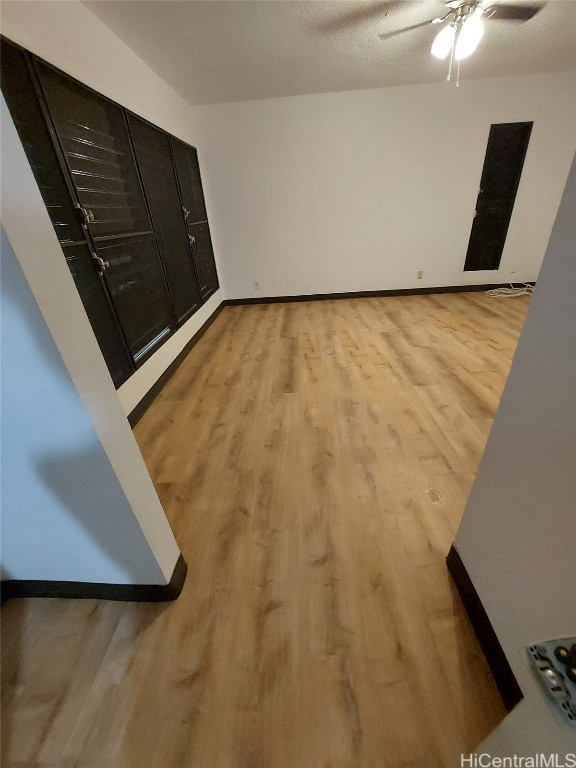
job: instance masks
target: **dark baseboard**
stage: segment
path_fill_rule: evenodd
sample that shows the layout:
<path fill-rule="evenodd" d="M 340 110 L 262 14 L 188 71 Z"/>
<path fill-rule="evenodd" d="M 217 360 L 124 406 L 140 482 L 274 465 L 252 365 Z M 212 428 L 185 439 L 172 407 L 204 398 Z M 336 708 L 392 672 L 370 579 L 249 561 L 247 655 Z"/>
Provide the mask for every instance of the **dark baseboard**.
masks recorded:
<path fill-rule="evenodd" d="M 228 306 L 273 303 L 283 303 L 317 301 L 340 299 L 379 297 L 387 297 L 417 295 L 438 294 L 457 292 L 463 292 L 484 291 L 509 286 L 509 283 L 432 287 L 404 289 L 382 290 L 335 293 L 264 297 L 256 297 L 224 300 L 224 304 Z"/>
<path fill-rule="evenodd" d="M 456 549 L 452 546 L 446 558 L 447 566 L 488 663 L 495 681 L 507 710 L 511 711 L 522 699 L 523 695 L 494 630 L 474 586 Z"/>
<path fill-rule="evenodd" d="M 151 405 L 154 400 L 193 348 L 198 342 L 226 305 L 226 302 L 223 301 L 208 319 L 187 343 L 183 349 L 144 396 L 127 417 L 132 428 L 136 425 L 141 418 Z"/>
<path fill-rule="evenodd" d="M 165 585 L 119 584 L 57 581 L 23 580 L 11 580 L 3 581 L 0 586 L 1 605 L 11 598 L 52 598 L 95 599 L 134 602 L 161 602 L 172 601 L 178 597 L 183 587 L 187 572 L 187 565 L 181 553 L 169 583 Z"/>

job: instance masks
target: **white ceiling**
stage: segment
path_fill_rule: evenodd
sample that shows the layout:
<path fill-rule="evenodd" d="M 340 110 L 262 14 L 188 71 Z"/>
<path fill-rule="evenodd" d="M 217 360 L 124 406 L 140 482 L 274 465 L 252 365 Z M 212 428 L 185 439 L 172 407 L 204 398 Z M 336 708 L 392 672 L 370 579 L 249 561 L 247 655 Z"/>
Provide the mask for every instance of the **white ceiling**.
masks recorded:
<path fill-rule="evenodd" d="M 405 33 L 383 42 L 377 34 L 443 15 L 444 4 L 438 0 L 381 0 L 377 2 L 320 0 L 92 0 L 84 3 L 143 60 L 193 105 L 440 81 L 446 77 L 447 64 L 430 57 L 429 49 L 438 27 L 431 26 Z M 485 36 L 473 57 L 461 63 L 461 79 L 551 72 L 576 68 L 576 2 L 572 0 L 549 0 L 538 14 L 526 23 L 488 21 Z"/>

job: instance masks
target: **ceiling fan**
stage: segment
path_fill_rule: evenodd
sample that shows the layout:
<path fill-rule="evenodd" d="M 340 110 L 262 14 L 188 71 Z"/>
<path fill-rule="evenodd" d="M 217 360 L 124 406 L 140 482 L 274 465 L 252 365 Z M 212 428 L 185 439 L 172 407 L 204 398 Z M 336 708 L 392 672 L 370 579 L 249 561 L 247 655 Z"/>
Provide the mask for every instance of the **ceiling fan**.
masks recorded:
<path fill-rule="evenodd" d="M 447 80 L 452 78 L 452 66 L 455 59 L 459 71 L 459 62 L 469 56 L 475 51 L 483 36 L 485 21 L 527 22 L 543 8 L 543 3 L 515 4 L 490 0 L 449 0 L 444 3 L 446 10 L 445 14 L 426 21 L 380 34 L 380 39 L 385 40 L 413 30 L 431 25 L 442 25 L 432 44 L 431 51 L 432 55 L 442 60 L 450 56 L 450 64 Z M 459 76 L 456 84 L 459 85 Z"/>

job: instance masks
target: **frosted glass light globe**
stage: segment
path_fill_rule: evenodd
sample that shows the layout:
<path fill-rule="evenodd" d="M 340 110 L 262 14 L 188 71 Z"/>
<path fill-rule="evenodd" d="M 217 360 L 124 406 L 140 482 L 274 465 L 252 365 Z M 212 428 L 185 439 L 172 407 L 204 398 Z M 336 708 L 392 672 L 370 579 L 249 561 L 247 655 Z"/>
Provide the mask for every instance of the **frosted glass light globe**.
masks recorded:
<path fill-rule="evenodd" d="M 431 50 L 432 55 L 441 60 L 445 59 L 451 51 L 454 41 L 456 28 L 452 25 L 448 26 L 443 28 L 437 35 L 432 45 Z"/>
<path fill-rule="evenodd" d="M 479 15 L 469 15 L 463 23 L 462 27 L 458 36 L 455 49 L 455 56 L 456 60 L 461 60 L 471 55 L 476 49 L 484 33 L 484 25 Z"/>

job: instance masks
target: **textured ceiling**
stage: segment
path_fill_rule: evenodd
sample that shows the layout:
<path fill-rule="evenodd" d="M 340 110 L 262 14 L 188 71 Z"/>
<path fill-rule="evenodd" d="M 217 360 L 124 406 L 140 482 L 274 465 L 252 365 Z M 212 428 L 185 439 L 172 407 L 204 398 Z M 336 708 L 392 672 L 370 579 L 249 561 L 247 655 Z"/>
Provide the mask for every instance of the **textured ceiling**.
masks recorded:
<path fill-rule="evenodd" d="M 438 28 L 431 25 L 382 41 L 377 34 L 420 22 L 443 14 L 444 4 L 436 0 L 382 0 L 378 2 L 305 0 L 143 0 L 91 0 L 83 4 L 96 15 L 157 73 L 193 105 L 440 81 L 446 77 L 447 64 L 433 59 L 428 51 Z M 485 36 L 473 57 L 462 62 L 461 79 L 551 72 L 576 68 L 576 2 L 572 0 L 549 0 L 534 18 L 523 24 L 501 21 L 487 22 Z"/>

